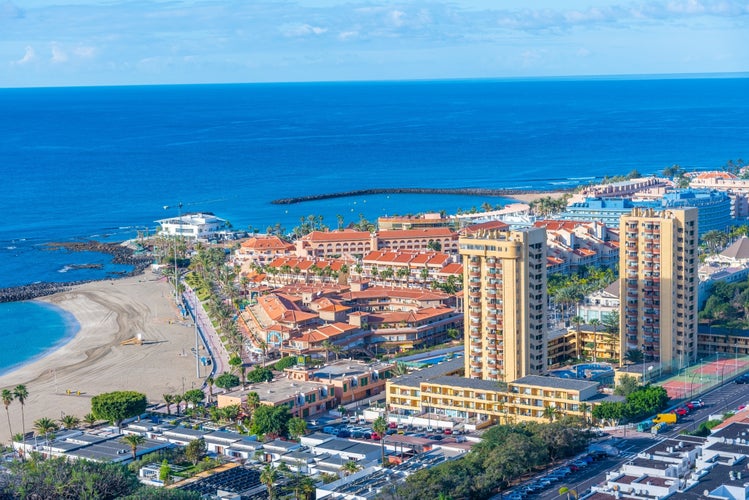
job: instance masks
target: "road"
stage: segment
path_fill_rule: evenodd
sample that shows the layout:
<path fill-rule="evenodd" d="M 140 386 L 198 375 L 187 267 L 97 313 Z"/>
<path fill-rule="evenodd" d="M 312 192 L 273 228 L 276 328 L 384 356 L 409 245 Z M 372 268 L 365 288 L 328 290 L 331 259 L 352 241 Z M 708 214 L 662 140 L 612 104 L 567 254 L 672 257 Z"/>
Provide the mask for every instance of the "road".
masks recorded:
<path fill-rule="evenodd" d="M 699 398 L 706 404 L 701 408 L 697 408 L 667 432 L 660 434 L 656 437 L 651 434 L 628 431 L 621 431 L 613 433 L 612 439 L 606 442 L 612 442 L 620 451 L 620 456 L 606 459 L 599 462 L 594 462 L 587 467 L 569 476 L 565 480 L 552 485 L 546 490 L 538 494 L 526 497 L 547 500 L 567 500 L 567 494 L 560 495 L 558 491 L 562 486 L 566 486 L 581 494 L 594 485 L 604 482 L 607 471 L 615 470 L 640 452 L 668 438 L 678 438 L 680 432 L 684 430 L 692 431 L 698 428 L 701 423 L 708 420 L 710 415 L 721 415 L 729 411 L 734 411 L 741 405 L 749 403 L 749 384 L 735 384 L 731 380 L 713 389 Z"/>

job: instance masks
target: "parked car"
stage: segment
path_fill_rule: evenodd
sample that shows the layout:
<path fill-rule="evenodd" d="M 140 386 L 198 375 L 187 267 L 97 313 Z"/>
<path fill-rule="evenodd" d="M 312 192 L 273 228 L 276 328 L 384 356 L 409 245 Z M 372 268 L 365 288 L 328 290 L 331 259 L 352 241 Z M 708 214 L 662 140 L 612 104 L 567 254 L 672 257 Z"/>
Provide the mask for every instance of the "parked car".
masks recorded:
<path fill-rule="evenodd" d="M 733 381 L 737 384 L 744 384 L 749 383 L 749 374 L 742 374 Z"/>
<path fill-rule="evenodd" d="M 453 433 L 452 429 L 448 428 L 447 427 L 444 431 L 444 434 L 448 435 L 452 435 Z"/>
<path fill-rule="evenodd" d="M 701 400 L 697 400 L 690 402 L 696 407 L 700 407 L 700 408 L 705 406 L 704 402 Z"/>

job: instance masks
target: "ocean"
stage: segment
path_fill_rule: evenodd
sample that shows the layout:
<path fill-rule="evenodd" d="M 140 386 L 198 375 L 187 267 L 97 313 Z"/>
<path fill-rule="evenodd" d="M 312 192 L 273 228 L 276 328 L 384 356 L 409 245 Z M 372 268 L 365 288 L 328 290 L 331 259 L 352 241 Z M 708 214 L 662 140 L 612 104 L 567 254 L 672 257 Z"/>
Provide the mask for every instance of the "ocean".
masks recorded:
<path fill-rule="evenodd" d="M 729 160 L 749 159 L 749 74 L 740 77 L 477 80 L 64 88 L 0 89 L 0 164 L 3 222 L 0 228 L 0 288 L 37 282 L 101 279 L 124 269 L 110 264 L 108 256 L 47 249 L 48 242 L 89 240 L 120 241 L 135 237 L 138 230 L 152 231 L 158 219 L 176 215 L 176 204 L 183 203 L 182 211 L 209 211 L 229 220 L 235 228 L 264 230 L 278 222 L 289 231 L 306 215 L 319 214 L 334 228 L 339 214 L 348 222 L 379 216 L 445 210 L 449 212 L 509 200 L 465 195 L 384 195 L 331 199 L 292 205 L 272 205 L 271 199 L 380 187 L 502 187 L 554 189 L 631 171 L 653 174 L 674 163 L 693 170 L 720 168 Z M 0 328 L 26 321 L 0 306 Z M 102 269 L 79 269 L 80 264 L 102 264 Z M 0 337 L 0 352 L 6 346 L 4 337 Z"/>

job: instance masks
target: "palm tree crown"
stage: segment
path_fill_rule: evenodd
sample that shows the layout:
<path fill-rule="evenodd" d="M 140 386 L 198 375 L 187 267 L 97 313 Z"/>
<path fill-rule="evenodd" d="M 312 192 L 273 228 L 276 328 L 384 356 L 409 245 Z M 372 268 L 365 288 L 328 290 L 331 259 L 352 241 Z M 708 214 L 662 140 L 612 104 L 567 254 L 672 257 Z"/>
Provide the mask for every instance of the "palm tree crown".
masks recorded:
<path fill-rule="evenodd" d="M 129 445 L 131 447 L 133 458 L 133 460 L 136 460 L 137 447 L 144 443 L 146 439 L 142 435 L 138 434 L 129 434 L 120 439 L 122 442 Z"/>

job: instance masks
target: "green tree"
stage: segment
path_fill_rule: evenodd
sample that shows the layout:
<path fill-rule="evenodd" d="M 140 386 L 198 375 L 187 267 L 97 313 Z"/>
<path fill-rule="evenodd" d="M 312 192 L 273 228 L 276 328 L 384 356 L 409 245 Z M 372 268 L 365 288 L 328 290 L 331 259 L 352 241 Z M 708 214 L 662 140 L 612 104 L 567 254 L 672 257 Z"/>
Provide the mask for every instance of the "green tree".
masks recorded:
<path fill-rule="evenodd" d="M 287 424 L 288 430 L 288 435 L 294 440 L 298 440 L 302 436 L 306 434 L 307 430 L 307 425 L 305 420 L 301 418 L 297 417 L 293 417 L 289 419 Z"/>
<path fill-rule="evenodd" d="M 186 402 L 191 404 L 195 407 L 202 403 L 205 397 L 204 392 L 200 389 L 191 389 L 186 392 L 183 397 Z"/>
<path fill-rule="evenodd" d="M 619 380 L 619 382 L 615 388 L 614 393 L 621 396 L 627 396 L 635 391 L 639 389 L 639 384 L 636 377 L 628 375 L 623 375 Z"/>
<path fill-rule="evenodd" d="M 252 415 L 254 412 L 260 405 L 260 398 L 257 392 L 252 391 L 247 394 L 246 403 L 247 408 Z"/>
<path fill-rule="evenodd" d="M 239 368 L 243 365 L 243 361 L 241 357 L 237 354 L 233 354 L 230 358 L 228 362 L 231 368 L 231 373 L 236 374 L 239 370 Z"/>
<path fill-rule="evenodd" d="M 132 453 L 133 461 L 137 460 L 137 448 L 145 442 L 145 437 L 139 434 L 129 434 L 119 439 L 124 443 L 130 446 Z"/>
<path fill-rule="evenodd" d="M 281 406 L 275 407 L 263 405 L 256 409 L 252 417 L 250 432 L 254 434 L 263 435 L 267 437 L 284 437 L 288 435 L 288 423 L 291 418 L 288 406 Z"/>
<path fill-rule="evenodd" d="M 2 389 L 2 400 L 6 410 L 9 432 L 9 436 L 13 436 L 12 428 L 11 423 L 9 412 L 9 407 L 12 402 L 14 398 L 14 395 L 12 391 L 8 389 Z M 12 438 L 11 441 L 12 444 Z"/>
<path fill-rule="evenodd" d="M 25 438 L 26 435 L 25 426 L 25 417 L 24 412 L 25 402 L 29 395 L 27 388 L 22 384 L 18 384 L 14 389 L 13 393 L 16 400 L 21 404 L 22 422 L 22 432 Z"/>
<path fill-rule="evenodd" d="M 60 424 L 62 424 L 65 429 L 74 429 L 80 425 L 80 420 L 77 416 L 73 415 L 64 415 L 60 420 Z"/>
<path fill-rule="evenodd" d="M 44 435 L 48 447 L 48 449 L 50 445 L 49 438 L 49 434 L 52 433 L 58 429 L 57 424 L 51 419 L 46 417 L 42 417 L 34 422 L 34 426 L 35 430 L 37 436 Z"/>
<path fill-rule="evenodd" d="M 575 335 L 576 353 L 576 358 L 580 359 L 581 355 L 581 331 L 580 327 L 583 322 L 584 324 L 584 318 L 578 315 L 576 315 L 571 318 L 571 322 L 575 325 L 576 337 Z"/>
<path fill-rule="evenodd" d="M 279 474 L 276 468 L 272 465 L 268 463 L 261 473 L 260 478 L 260 482 L 265 485 L 268 491 L 268 496 L 270 500 L 275 500 L 275 491 L 274 487 L 279 478 Z"/>
<path fill-rule="evenodd" d="M 184 452 L 186 457 L 193 465 L 197 465 L 202 459 L 205 455 L 207 451 L 207 446 L 205 440 L 202 438 L 190 441 L 186 446 Z"/>
<path fill-rule="evenodd" d="M 589 323 L 593 328 L 593 340 L 592 357 L 593 363 L 597 362 L 597 350 L 598 346 L 597 339 L 597 329 L 601 322 L 600 320 L 594 318 L 589 321 Z"/>
<path fill-rule="evenodd" d="M 352 474 L 361 470 L 361 466 L 355 461 L 354 460 L 350 460 L 343 464 L 342 469 L 342 470 L 346 476 Z"/>
<path fill-rule="evenodd" d="M 162 396 L 166 406 L 168 416 L 169 415 L 171 415 L 171 406 L 175 401 L 175 396 L 171 394 L 163 394 Z"/>
<path fill-rule="evenodd" d="M 93 427 L 97 420 L 97 418 L 91 413 L 87 413 L 83 418 L 84 423 L 88 424 L 89 429 Z"/>
<path fill-rule="evenodd" d="M 385 451 L 384 440 L 388 427 L 387 420 L 383 416 L 379 416 L 373 421 L 372 428 L 374 432 L 378 434 L 380 438 L 381 450 L 381 463 L 385 466 Z"/>
<path fill-rule="evenodd" d="M 213 402 L 213 388 L 215 380 L 212 376 L 208 376 L 205 381 L 205 383 L 208 388 L 208 402 L 209 404 Z"/>
<path fill-rule="evenodd" d="M 270 369 L 258 366 L 257 365 L 254 369 L 247 374 L 247 380 L 251 383 L 270 382 L 273 378 L 273 373 Z"/>
<path fill-rule="evenodd" d="M 167 459 L 164 459 L 160 467 L 159 472 L 159 479 L 165 487 L 171 484 L 172 469 Z"/>
<path fill-rule="evenodd" d="M 238 386 L 240 382 L 239 378 L 235 375 L 228 373 L 224 373 L 215 378 L 215 383 L 216 387 L 222 388 L 228 390 Z"/>
<path fill-rule="evenodd" d="M 92 413 L 97 419 L 106 420 L 120 427 L 124 419 L 138 416 L 145 412 L 147 405 L 147 399 L 145 394 L 140 393 L 133 391 L 117 391 L 94 396 L 91 401 Z"/>

